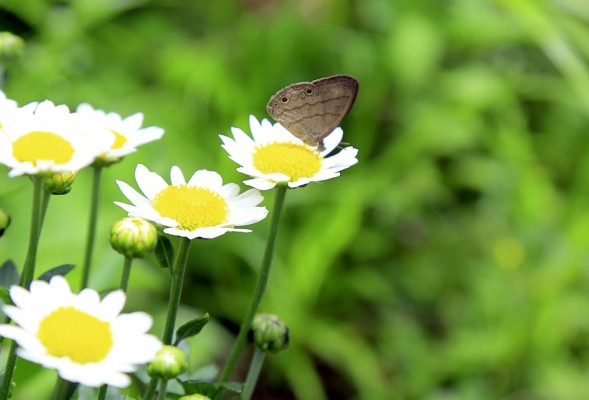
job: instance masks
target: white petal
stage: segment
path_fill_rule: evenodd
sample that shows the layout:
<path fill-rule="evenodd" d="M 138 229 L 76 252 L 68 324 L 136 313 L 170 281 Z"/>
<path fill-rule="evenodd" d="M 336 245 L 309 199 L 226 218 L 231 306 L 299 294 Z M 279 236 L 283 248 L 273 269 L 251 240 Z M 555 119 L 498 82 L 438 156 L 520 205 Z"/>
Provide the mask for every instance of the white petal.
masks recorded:
<path fill-rule="evenodd" d="M 182 172 L 179 167 L 175 166 L 174 165 L 171 169 L 171 175 L 170 173 L 171 180 L 171 184 L 174 185 L 182 185 L 186 184 L 186 181 Z"/>
<path fill-rule="evenodd" d="M 210 189 L 216 191 L 220 189 L 223 183 L 222 178 L 217 172 L 205 170 L 197 170 L 190 179 L 189 184 L 196 186 Z"/>
<path fill-rule="evenodd" d="M 155 196 L 157 194 L 168 186 L 168 185 L 162 177 L 157 174 L 150 171 L 143 164 L 138 164 L 136 168 L 135 177 L 138 185 L 140 189 L 149 199 L 153 199 Z"/>
<path fill-rule="evenodd" d="M 111 292 L 104 297 L 100 305 L 102 311 L 102 315 L 108 318 L 113 318 L 122 311 L 126 300 L 126 296 L 124 291 L 120 290 L 116 290 Z"/>
<path fill-rule="evenodd" d="M 150 200 L 139 193 L 129 185 L 122 181 L 116 180 L 116 182 L 119 187 L 121 191 L 135 206 L 140 207 L 150 206 L 151 203 Z"/>
<path fill-rule="evenodd" d="M 219 194 L 225 198 L 232 198 L 238 195 L 240 189 L 238 184 L 233 183 L 229 183 L 224 185 L 218 190 Z"/>
<path fill-rule="evenodd" d="M 276 186 L 276 182 L 272 182 L 262 178 L 255 178 L 253 179 L 245 180 L 244 183 L 245 184 L 255 188 L 259 190 L 268 190 L 273 188 Z"/>

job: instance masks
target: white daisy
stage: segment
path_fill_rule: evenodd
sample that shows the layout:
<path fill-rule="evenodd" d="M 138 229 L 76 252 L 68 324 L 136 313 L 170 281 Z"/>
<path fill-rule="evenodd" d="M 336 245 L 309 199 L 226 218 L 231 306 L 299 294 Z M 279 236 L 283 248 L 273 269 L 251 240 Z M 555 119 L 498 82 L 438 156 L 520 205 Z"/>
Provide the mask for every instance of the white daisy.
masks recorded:
<path fill-rule="evenodd" d="M 114 202 L 127 211 L 129 215 L 150 220 L 165 227 L 164 232 L 172 235 L 185 237 L 192 239 L 199 237 L 208 239 L 216 237 L 230 231 L 237 232 L 251 232 L 246 229 L 237 229 L 233 227 L 252 224 L 260 221 L 268 215 L 266 207 L 255 207 L 262 202 L 263 197 L 258 190 L 251 189 L 239 195 L 239 185 L 232 183 L 223 185 L 221 176 L 216 172 L 204 170 L 196 171 L 188 182 L 177 165 L 171 168 L 171 184 L 166 183 L 158 174 L 151 172 L 144 166 L 139 163 L 135 172 L 136 181 L 144 196 L 123 181 L 116 181 L 122 192 L 134 205 Z"/>
<path fill-rule="evenodd" d="M 6 118 L 0 131 L 0 163 L 12 168 L 8 176 L 47 174 L 66 172 L 74 172 L 92 163 L 97 156 L 103 153 L 110 147 L 114 140 L 114 134 L 100 132 L 84 123 L 79 118 L 74 116 L 65 105 L 55 105 L 50 101 L 46 100 L 40 103 L 32 103 L 20 108 L 15 109 L 10 117 Z"/>
<path fill-rule="evenodd" d="M 138 146 L 160 139 L 164 133 L 164 129 L 157 127 L 148 127 L 142 128 L 143 118 L 143 113 L 136 113 L 123 119 L 120 115 L 114 112 L 107 113 L 103 110 L 95 109 L 87 103 L 83 103 L 77 107 L 76 112 L 82 118 L 90 120 L 94 124 L 111 132 L 115 135 L 116 139 L 108 151 L 100 156 L 101 159 L 108 161 L 117 161 L 122 157 L 135 151 Z"/>
<path fill-rule="evenodd" d="M 150 316 L 141 312 L 121 314 L 125 301 L 125 293 L 119 290 L 110 293 L 101 300 L 97 292 L 91 289 L 84 289 L 78 294 L 73 294 L 67 281 L 62 276 L 54 276 L 49 283 L 42 281 L 32 281 L 29 291 L 16 285 L 11 287 L 10 294 L 14 306 L 7 305 L 2 307 L 4 311 L 17 325 L 0 325 L 0 335 L 15 340 L 20 347 L 17 351 L 19 356 L 48 368 L 55 369 L 62 378 L 71 382 L 78 382 L 86 386 L 96 387 L 106 384 L 118 387 L 125 387 L 131 382 L 126 373 L 135 371 L 138 364 L 144 364 L 152 360 L 162 345 L 157 338 L 146 333 L 153 323 Z"/>
<path fill-rule="evenodd" d="M 226 136 L 220 135 L 223 142 L 222 146 L 228 153 L 231 159 L 241 165 L 237 170 L 253 178 L 243 182 L 260 190 L 270 189 L 281 183 L 287 183 L 290 188 L 299 187 L 310 182 L 327 180 L 339 176 L 341 171 L 357 163 L 358 150 L 352 147 L 346 147 L 334 155 L 327 157 L 340 143 L 343 135 L 342 129 L 338 127 L 328 136 L 323 139 L 325 150 L 318 152 L 316 147 L 309 146 L 294 136 L 279 123 L 272 124 L 264 118 L 260 123 L 254 116 L 250 116 L 250 127 L 253 139 L 238 128 L 232 128 L 233 139 Z"/>

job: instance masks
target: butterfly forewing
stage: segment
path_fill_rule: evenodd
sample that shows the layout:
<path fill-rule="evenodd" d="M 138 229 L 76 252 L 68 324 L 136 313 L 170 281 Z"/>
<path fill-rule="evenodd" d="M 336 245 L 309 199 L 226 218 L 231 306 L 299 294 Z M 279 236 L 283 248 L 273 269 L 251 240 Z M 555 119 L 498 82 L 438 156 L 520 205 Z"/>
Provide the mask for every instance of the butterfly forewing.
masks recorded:
<path fill-rule="evenodd" d="M 313 82 L 318 89 L 322 96 L 324 109 L 323 112 L 324 118 L 322 127 L 322 131 L 317 139 L 321 140 L 331 133 L 334 129 L 338 127 L 351 108 L 355 100 L 358 88 L 358 82 L 354 78 L 344 75 L 337 75 L 335 76 L 319 79 Z"/>

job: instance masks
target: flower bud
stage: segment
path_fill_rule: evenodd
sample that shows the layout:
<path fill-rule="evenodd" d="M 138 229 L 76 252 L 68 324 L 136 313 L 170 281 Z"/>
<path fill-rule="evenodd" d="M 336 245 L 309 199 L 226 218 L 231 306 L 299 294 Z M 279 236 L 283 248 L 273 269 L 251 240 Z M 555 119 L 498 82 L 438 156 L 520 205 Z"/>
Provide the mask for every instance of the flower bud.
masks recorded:
<path fill-rule="evenodd" d="M 144 257 L 155 249 L 157 242 L 157 231 L 154 225 L 144 219 L 133 217 L 126 217 L 112 224 L 110 242 L 114 250 L 124 255 L 125 257 L 136 258 Z"/>
<path fill-rule="evenodd" d="M 248 336 L 251 342 L 252 340 L 257 348 L 266 352 L 276 352 L 288 348 L 289 338 L 289 333 L 288 328 L 277 316 L 270 314 L 258 314 L 255 318 Z"/>
<path fill-rule="evenodd" d="M 18 58 L 22 54 L 24 46 L 24 41 L 20 37 L 13 34 L 9 32 L 0 32 L 0 62 L 4 62 L 12 60 Z"/>
<path fill-rule="evenodd" d="M 71 191 L 71 187 L 79 171 L 74 172 L 69 172 L 55 173 L 47 176 L 43 178 L 44 190 L 48 193 L 54 195 L 63 195 L 67 194 Z"/>
<path fill-rule="evenodd" d="M 7 214 L 1 209 L 0 210 L 0 237 L 2 236 L 10 224 L 11 220 L 10 216 Z"/>
<path fill-rule="evenodd" d="M 200 394 L 192 394 L 190 395 L 186 395 L 179 398 L 178 400 L 212 400 L 208 397 Z"/>
<path fill-rule="evenodd" d="M 184 372 L 188 369 L 188 363 L 185 355 L 181 350 L 174 346 L 168 345 L 164 345 L 156 354 L 155 358 L 147 366 L 147 372 L 152 377 L 157 377 L 165 380 L 169 380 L 176 377 Z"/>

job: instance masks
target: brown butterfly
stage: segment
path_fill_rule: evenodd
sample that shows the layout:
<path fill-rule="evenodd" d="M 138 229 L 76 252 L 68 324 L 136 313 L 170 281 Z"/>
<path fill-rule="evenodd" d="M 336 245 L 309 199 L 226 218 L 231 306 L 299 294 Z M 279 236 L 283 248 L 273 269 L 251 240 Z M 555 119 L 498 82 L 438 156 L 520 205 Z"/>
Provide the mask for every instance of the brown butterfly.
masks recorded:
<path fill-rule="evenodd" d="M 346 75 L 336 75 L 307 82 L 301 82 L 290 85 L 282 89 L 272 96 L 267 105 L 267 111 L 270 116 L 285 127 L 288 131 L 308 145 L 315 146 L 320 150 L 324 150 L 323 139 L 338 127 L 350 110 L 355 100 L 359 86 L 358 82 L 354 77 Z"/>

